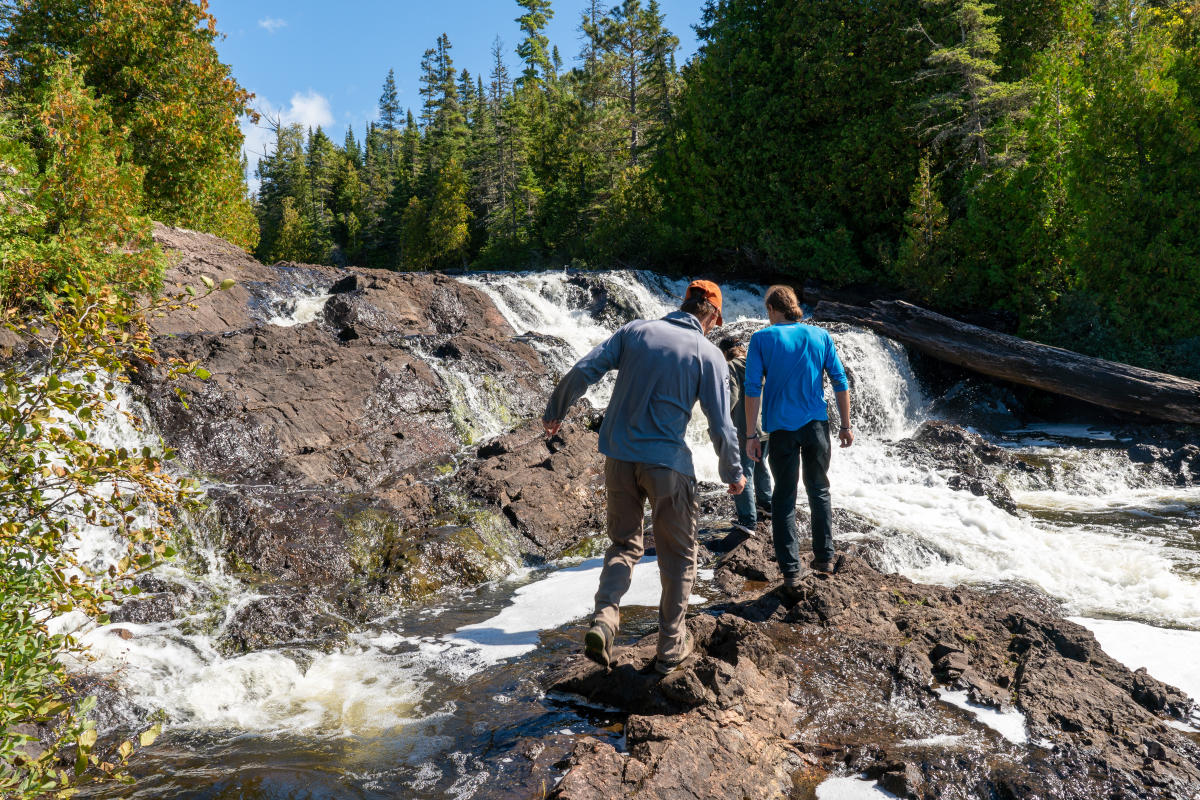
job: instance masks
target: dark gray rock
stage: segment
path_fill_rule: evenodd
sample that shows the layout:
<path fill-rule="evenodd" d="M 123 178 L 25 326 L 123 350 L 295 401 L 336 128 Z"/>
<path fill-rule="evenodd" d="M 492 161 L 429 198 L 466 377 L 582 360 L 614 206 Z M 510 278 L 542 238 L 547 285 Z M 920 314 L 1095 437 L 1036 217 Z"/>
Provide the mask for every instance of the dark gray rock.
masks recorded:
<path fill-rule="evenodd" d="M 317 599 L 300 587 L 274 587 L 278 593 L 252 600 L 238 608 L 222 632 L 221 641 L 225 649 L 235 652 L 247 652 L 290 645 L 322 649 L 327 649 L 341 643 L 349 629 L 347 621 L 333 614 Z"/>
<path fill-rule="evenodd" d="M 516 338 L 489 298 L 478 289 L 443 275 L 338 268 L 286 263 L 266 267 L 217 237 L 158 226 L 155 239 L 172 255 L 166 286 L 232 278 L 238 285 L 154 322 L 158 357 L 205 364 L 209 380 L 166 381 L 159 366 L 143 363 L 132 378 L 166 444 L 178 450 L 182 466 L 216 484 L 209 494 L 227 559 L 234 569 L 254 581 L 302 581 L 351 618 L 450 585 L 464 585 L 492 578 L 514 553 L 498 539 L 526 542 L 529 553 L 557 552 L 580 540 L 582 522 L 595 520 L 595 499 L 587 498 L 597 458 L 593 434 L 585 430 L 565 454 L 544 453 L 536 462 L 492 464 L 480 482 L 481 502 L 471 504 L 436 480 L 479 436 L 473 413 L 466 405 L 467 388 L 486 395 L 497 416 L 514 424 L 540 413 L 552 381 L 535 348 Z M 330 295 L 312 322 L 288 326 L 267 323 L 303 295 Z M 168 613 L 168 597 L 131 603 L 125 619 L 159 619 Z M 547 476 L 546 489 L 489 493 L 491 487 L 516 486 L 527 467 Z M 572 507 L 556 522 L 545 517 L 538 507 L 553 500 Z"/>
<path fill-rule="evenodd" d="M 690 620 L 699 652 L 684 674 L 663 681 L 650 670 L 654 638 L 618 643 L 616 666 L 609 674 L 581 659 L 565 661 L 547 680 L 554 691 L 571 692 L 630 713 L 625 754 L 592 739 L 577 745 L 555 797 L 771 797 L 804 796 L 831 771 L 865 772 L 899 797 L 1112 798 L 1189 798 L 1200 791 L 1200 746 L 1164 723 L 1166 717 L 1186 718 L 1193 706 L 1181 692 L 1122 666 L 1104 653 L 1087 630 L 1010 594 L 918 585 L 899 576 L 881 574 L 853 555 L 842 555 L 833 574 L 804 577 L 796 602 L 774 590 L 727 605 L 715 620 L 706 613 Z M 946 680 L 955 674 L 954 685 L 967 688 L 971 701 L 999 708 L 1014 706 L 1025 715 L 1031 740 L 1053 742 L 1051 747 L 1011 745 L 967 713 L 938 700 L 929 686 L 936 676 Z M 918 730 L 984 736 L 983 748 L 911 744 Z M 792 769 L 792 787 L 770 777 Z M 775 713 L 761 714 L 756 709 L 775 703 Z M 740 783 L 727 791 L 724 775 Z M 712 780 L 717 765 L 724 780 Z M 909 709 L 898 719 L 894 707 Z"/>
<path fill-rule="evenodd" d="M 1016 504 L 1010 492 L 997 478 L 1006 471 L 1017 471 L 1037 477 L 1039 469 L 1005 450 L 953 424 L 940 421 L 930 421 L 923 424 L 911 438 L 894 444 L 895 449 L 906 458 L 933 468 L 948 469 L 952 472 L 946 482 L 955 490 L 969 491 L 977 496 L 985 496 L 995 505 L 1011 513 L 1016 512 Z"/>

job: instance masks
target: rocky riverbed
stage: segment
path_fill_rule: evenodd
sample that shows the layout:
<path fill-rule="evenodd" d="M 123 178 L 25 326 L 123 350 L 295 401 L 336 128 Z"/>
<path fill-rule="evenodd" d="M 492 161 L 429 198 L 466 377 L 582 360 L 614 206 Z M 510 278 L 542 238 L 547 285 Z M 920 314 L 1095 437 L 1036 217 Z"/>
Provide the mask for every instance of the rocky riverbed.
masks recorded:
<path fill-rule="evenodd" d="M 156 573 L 113 619 L 134 642 L 211 608 L 207 629 L 225 655 L 302 652 L 301 664 L 340 656 L 364 626 L 434 605 L 438 599 L 563 557 L 595 553 L 604 515 L 601 458 L 596 450 L 597 410 L 580 408 L 556 438 L 546 441 L 536 420 L 553 381 L 565 366 L 555 331 L 517 331 L 481 284 L 446 277 L 293 264 L 262 265 L 215 237 L 159 226 L 155 237 L 173 258 L 167 285 L 234 278 L 238 286 L 155 323 L 160 355 L 202 362 L 213 377 L 184 383 L 186 402 L 147 364 L 134 377 L 134 393 L 185 469 L 205 483 L 209 508 L 187 554 L 193 563 L 215 558 L 228 581 L 253 590 L 225 606 L 218 587 Z M 1115 661 L 1045 593 L 1019 583 L 990 588 L 922 585 L 890 572 L 894 531 L 866 513 L 837 509 L 838 538 L 854 539 L 831 576 L 808 576 L 798 600 L 781 596 L 766 524 L 750 539 L 726 535 L 727 501 L 714 486 L 704 501 L 703 542 L 715 597 L 690 620 L 700 646 L 689 666 L 662 680 L 650 667 L 654 634 L 636 620 L 620 640 L 623 655 L 608 674 L 578 656 L 564 639 L 526 672 L 532 706 L 542 697 L 579 710 L 602 708 L 603 727 L 569 736 L 544 730 L 508 737 L 479 756 L 498 778 L 461 796 L 596 798 L 813 797 L 829 775 L 864 776 L 859 788 L 913 798 L 1200 798 L 1200 746 L 1185 729 L 1197 711 L 1185 693 Z M 940 492 L 965 493 L 1002 515 L 1018 514 L 1018 495 L 1059 486 L 1055 464 L 995 444 L 958 425 L 932 420 L 881 446 L 880 455 L 926 471 Z M 1191 486 L 1200 479 L 1191 430 L 1136 427 L 1113 457 L 1147 485 Z M 583 274 L 562 281 L 582 324 L 610 325 L 637 310 L 637 299 Z M 855 382 L 884 380 L 864 372 Z"/>

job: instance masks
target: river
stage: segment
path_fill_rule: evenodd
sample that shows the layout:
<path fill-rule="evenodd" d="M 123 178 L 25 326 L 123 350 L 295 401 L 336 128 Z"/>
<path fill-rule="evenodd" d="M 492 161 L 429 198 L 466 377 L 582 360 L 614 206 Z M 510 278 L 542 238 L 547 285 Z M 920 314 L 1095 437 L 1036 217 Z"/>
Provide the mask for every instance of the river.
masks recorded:
<path fill-rule="evenodd" d="M 219 635 L 235 609 L 257 598 L 256 588 L 227 573 L 203 518 L 193 520 L 186 557 L 162 569 L 171 580 L 189 587 L 186 612 L 168 623 L 107 625 L 84 634 L 99 659 L 86 671 L 110 677 L 131 700 L 105 723 L 137 727 L 151 710 L 166 718 L 166 734 L 136 761 L 137 787 L 94 790 L 89 796 L 163 798 L 470 798 L 522 796 L 524 776 L 506 754 L 539 739 L 589 734 L 620 740 L 613 713 L 580 705 L 576 698 L 544 696 L 536 678 L 547 663 L 576 649 L 598 574 L 598 560 L 585 557 L 536 567 L 512 563 L 507 577 L 479 587 L 441 595 L 354 629 L 345 646 L 228 653 Z M 918 382 L 904 348 L 867 331 L 840 328 L 833 337 L 852 377 L 857 441 L 852 448 L 835 450 L 831 472 L 834 504 L 873 522 L 872 533 L 839 536 L 839 546 L 861 545 L 880 567 L 926 583 L 1018 588 L 1045 594 L 1092 631 L 1111 655 L 1200 697 L 1200 489 L 1168 486 L 1152 467 L 1130 463 L 1123 440 L 1094 420 L 1030 425 L 1009 411 L 1002 393 L 968 381 L 933 396 Z M 563 272 L 475 274 L 462 279 L 486 291 L 518 334 L 527 335 L 553 369 L 562 371 L 629 317 L 659 317 L 676 305 L 687 283 L 645 273 L 609 272 L 594 275 L 610 297 L 607 314 L 597 319 Z M 947 419 L 1046 467 L 1037 481 L 1022 473 L 1004 476 L 1019 508 L 1010 514 L 982 497 L 948 488 L 946 471 L 915 464 L 893 445 L 930 419 Z M 479 439 L 505 432 L 509 423 L 475 390 L 472 375 L 445 374 Z M 635 572 L 627 631 L 653 630 L 657 594 L 655 564 L 649 558 Z M 745 331 L 763 324 L 760 286 L 726 286 L 724 315 L 728 328 Z M 700 480 L 717 481 L 715 460 L 701 418 L 688 430 Z M 104 530 L 88 530 L 80 543 L 97 563 L 116 551 Z M 312 324 L 316 298 L 294 298 L 296 312 L 275 317 L 274 324 Z M 154 444 L 154 436 L 116 423 L 101 433 L 129 445 Z M 700 605 L 716 592 L 702 573 L 693 602 Z M 594 387 L 588 398 L 603 407 L 612 381 Z"/>

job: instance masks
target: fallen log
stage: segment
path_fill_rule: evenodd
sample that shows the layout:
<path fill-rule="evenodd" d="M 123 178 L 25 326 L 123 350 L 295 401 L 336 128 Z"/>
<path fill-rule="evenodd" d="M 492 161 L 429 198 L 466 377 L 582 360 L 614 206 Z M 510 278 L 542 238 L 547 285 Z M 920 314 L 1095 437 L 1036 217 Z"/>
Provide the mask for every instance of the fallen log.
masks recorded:
<path fill-rule="evenodd" d="M 1141 414 L 1170 422 L 1200 424 L 1200 382 L 1093 357 L 1007 335 L 949 318 L 903 301 L 876 301 L 866 308 L 822 300 L 813 311 L 814 319 L 848 323 L 865 327 L 933 357 L 988 376 L 1082 400 L 1109 409 Z"/>

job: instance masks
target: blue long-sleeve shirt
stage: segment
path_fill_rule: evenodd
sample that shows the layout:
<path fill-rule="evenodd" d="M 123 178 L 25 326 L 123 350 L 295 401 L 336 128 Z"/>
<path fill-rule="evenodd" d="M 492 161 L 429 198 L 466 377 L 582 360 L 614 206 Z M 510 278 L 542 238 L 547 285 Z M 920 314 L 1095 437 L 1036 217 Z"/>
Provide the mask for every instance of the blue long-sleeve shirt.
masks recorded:
<path fill-rule="evenodd" d="M 753 334 L 749 344 L 746 367 L 745 392 L 748 397 L 762 397 L 762 418 L 764 431 L 797 430 L 812 420 L 828 420 L 828 414 L 824 397 L 823 374 L 828 373 L 835 392 L 849 390 L 848 382 L 830 334 L 824 329 L 796 322 L 783 322 L 768 327 Z"/>
<path fill-rule="evenodd" d="M 635 320 L 625 325 L 584 357 L 562 378 L 549 400 L 543 421 L 562 420 L 571 406 L 610 370 L 618 369 L 615 387 L 599 434 L 599 449 L 604 455 L 619 460 L 664 466 L 693 477 L 695 473 L 691 453 L 685 442 L 685 432 L 697 399 L 709 424 L 709 435 L 719 458 L 720 478 L 727 483 L 738 483 L 742 476 L 736 433 L 730 418 L 727 365 L 720 351 L 706 339 L 699 321 L 689 313 L 676 311 L 659 320 Z"/>

